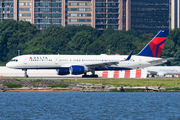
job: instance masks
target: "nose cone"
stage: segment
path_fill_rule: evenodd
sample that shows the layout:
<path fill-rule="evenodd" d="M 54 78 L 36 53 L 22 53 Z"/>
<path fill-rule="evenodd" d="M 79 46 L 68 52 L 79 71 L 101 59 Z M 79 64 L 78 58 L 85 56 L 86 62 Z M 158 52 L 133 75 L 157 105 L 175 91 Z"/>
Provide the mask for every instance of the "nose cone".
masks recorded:
<path fill-rule="evenodd" d="M 9 61 L 6 65 L 6 67 L 8 67 L 9 69 L 10 64 L 9 66 Z"/>
<path fill-rule="evenodd" d="M 13 68 L 12 63 L 8 62 L 6 65 L 7 68 Z"/>

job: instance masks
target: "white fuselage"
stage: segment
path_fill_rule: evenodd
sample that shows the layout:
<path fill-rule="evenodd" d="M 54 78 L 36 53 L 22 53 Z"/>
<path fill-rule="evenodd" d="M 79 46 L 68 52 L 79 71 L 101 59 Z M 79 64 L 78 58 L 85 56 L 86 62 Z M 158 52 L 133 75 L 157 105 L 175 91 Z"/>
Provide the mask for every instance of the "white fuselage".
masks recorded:
<path fill-rule="evenodd" d="M 180 67 L 178 66 L 153 66 L 145 68 L 147 70 L 149 74 L 154 75 L 164 76 L 165 75 L 176 75 L 180 74 Z"/>
<path fill-rule="evenodd" d="M 116 61 L 120 63 L 116 65 L 107 66 L 109 67 L 113 67 L 111 69 L 115 68 L 113 69 L 119 68 L 119 70 L 121 70 L 120 68 L 125 68 L 134 69 L 148 67 L 154 65 L 162 64 L 163 63 L 167 61 L 152 63 L 148 62 L 151 61 L 156 60 L 160 60 L 163 58 L 149 57 L 140 56 L 132 55 L 132 56 L 130 60 L 124 61 L 127 57 L 127 55 L 108 55 L 102 54 L 104 55 L 26 55 L 18 56 L 14 58 L 9 62 L 5 65 L 10 68 L 21 69 L 55 69 L 68 68 L 73 65 L 83 65 L 94 64 L 98 65 L 98 63 L 103 63 Z"/>

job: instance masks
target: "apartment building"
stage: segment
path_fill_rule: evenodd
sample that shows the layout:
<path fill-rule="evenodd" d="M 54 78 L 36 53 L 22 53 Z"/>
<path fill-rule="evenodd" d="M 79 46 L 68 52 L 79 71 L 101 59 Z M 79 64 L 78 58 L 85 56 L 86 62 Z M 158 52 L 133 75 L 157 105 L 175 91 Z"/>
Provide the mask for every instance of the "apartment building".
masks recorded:
<path fill-rule="evenodd" d="M 168 0 L 163 0 L 159 1 L 155 0 L 0 0 L 0 21 L 3 21 L 5 19 L 13 19 L 18 21 L 22 20 L 24 21 L 28 21 L 36 25 L 40 29 L 49 27 L 51 25 L 60 26 L 77 25 L 88 25 L 103 31 L 109 26 L 116 30 L 126 30 L 133 29 L 142 33 L 147 32 L 157 31 L 160 29 L 168 29 L 169 25 L 169 5 Z"/>
<path fill-rule="evenodd" d="M 104 30 L 109 26 L 110 26 L 116 30 L 126 30 L 130 29 L 127 27 L 130 20 L 126 14 L 130 14 L 128 12 L 130 0 L 0 0 L 0 21 L 3 21 L 5 19 L 9 19 L 28 21 L 35 25 L 40 29 L 48 27 L 51 25 L 59 26 L 76 25 L 86 25 L 91 26 L 100 30 Z"/>
<path fill-rule="evenodd" d="M 4 19 L 8 19 L 13 20 L 14 18 L 14 13 L 13 15 L 14 11 L 14 1 L 12 0 L 2 0 L 4 1 L 0 0 L 0 22 L 4 20 Z"/>

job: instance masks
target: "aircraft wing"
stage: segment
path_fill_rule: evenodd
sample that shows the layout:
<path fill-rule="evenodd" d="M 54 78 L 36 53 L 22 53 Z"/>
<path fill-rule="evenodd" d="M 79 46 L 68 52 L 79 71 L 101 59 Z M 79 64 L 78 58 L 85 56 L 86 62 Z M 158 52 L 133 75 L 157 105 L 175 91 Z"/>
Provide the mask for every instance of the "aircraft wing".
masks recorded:
<path fill-rule="evenodd" d="M 103 66 L 103 68 L 107 66 L 116 65 L 120 62 L 118 62 L 112 61 L 114 62 L 102 62 L 87 64 L 77 64 L 79 65 L 86 66 L 90 68 L 102 68 Z M 69 67 L 73 64 L 65 64 L 60 67 Z"/>
<path fill-rule="evenodd" d="M 118 62 L 100 62 L 102 63 L 98 63 L 86 64 L 84 65 L 90 68 L 103 68 L 107 66 L 116 65 L 120 63 Z"/>
<path fill-rule="evenodd" d="M 149 74 L 157 75 L 158 72 L 157 71 L 149 70 L 146 72 Z"/>
<path fill-rule="evenodd" d="M 167 62 L 167 60 L 173 59 L 175 58 L 161 58 L 163 59 L 149 61 L 148 62 L 152 64 L 163 63 Z"/>

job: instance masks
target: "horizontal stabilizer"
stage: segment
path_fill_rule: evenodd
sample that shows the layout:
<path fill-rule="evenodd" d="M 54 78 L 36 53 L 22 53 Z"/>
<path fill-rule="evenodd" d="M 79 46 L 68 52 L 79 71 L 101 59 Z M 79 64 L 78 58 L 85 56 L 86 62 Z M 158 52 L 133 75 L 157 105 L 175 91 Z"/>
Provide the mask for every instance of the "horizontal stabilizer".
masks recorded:
<path fill-rule="evenodd" d="M 156 64 L 163 63 L 167 62 L 167 60 L 170 60 L 175 58 L 161 58 L 163 59 L 149 61 L 148 62 L 152 64 Z"/>

